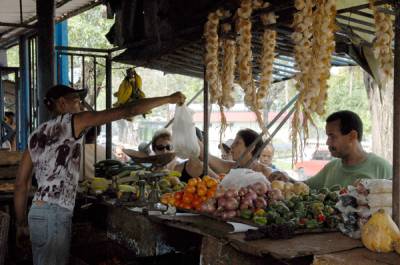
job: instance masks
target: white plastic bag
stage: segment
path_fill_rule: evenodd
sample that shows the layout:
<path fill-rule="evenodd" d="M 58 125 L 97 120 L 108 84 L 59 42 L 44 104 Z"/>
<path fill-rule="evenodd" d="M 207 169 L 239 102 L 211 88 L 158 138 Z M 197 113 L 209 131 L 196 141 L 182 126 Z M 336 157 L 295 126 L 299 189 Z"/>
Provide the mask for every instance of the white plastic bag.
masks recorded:
<path fill-rule="evenodd" d="M 391 193 L 392 191 L 392 182 L 391 180 L 383 179 L 361 179 L 360 182 L 363 186 L 364 185 L 370 194 L 381 193 Z"/>
<path fill-rule="evenodd" d="M 391 207 L 392 205 L 392 193 L 376 193 L 374 194 L 370 194 L 367 196 L 368 204 L 371 208 L 382 207 Z"/>
<path fill-rule="evenodd" d="M 225 175 L 219 186 L 223 187 L 226 189 L 232 188 L 235 189 L 239 189 L 258 182 L 265 183 L 269 187 L 270 183 L 267 179 L 262 173 L 254 171 L 250 169 L 244 168 L 238 168 L 236 169 L 231 169 L 229 173 Z"/>
<path fill-rule="evenodd" d="M 172 129 L 172 142 L 176 153 L 178 157 L 182 158 L 186 158 L 197 157 L 200 155 L 200 149 L 196 135 L 195 127 L 190 109 L 184 105 L 182 106 L 177 106 L 175 110 L 175 114 Z"/>

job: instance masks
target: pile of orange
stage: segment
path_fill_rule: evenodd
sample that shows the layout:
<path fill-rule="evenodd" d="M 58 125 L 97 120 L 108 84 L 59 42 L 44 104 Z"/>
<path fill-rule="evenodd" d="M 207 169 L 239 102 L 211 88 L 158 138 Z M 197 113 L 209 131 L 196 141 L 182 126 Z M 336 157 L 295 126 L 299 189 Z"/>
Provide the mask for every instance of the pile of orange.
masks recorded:
<path fill-rule="evenodd" d="M 202 204 L 204 202 L 213 197 L 214 197 L 218 184 L 218 180 L 205 175 L 202 179 L 198 177 L 189 179 L 189 180 L 183 191 L 176 192 L 172 193 L 168 193 L 164 194 L 161 198 L 161 203 L 172 205 L 178 208 L 198 210 Z"/>

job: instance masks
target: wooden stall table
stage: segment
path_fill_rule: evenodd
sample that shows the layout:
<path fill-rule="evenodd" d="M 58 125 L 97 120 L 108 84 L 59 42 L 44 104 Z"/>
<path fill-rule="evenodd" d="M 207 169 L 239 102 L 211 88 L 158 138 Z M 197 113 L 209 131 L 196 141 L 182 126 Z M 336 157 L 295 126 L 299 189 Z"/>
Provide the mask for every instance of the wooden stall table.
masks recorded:
<path fill-rule="evenodd" d="M 234 229 L 230 224 L 221 222 L 205 216 L 197 215 L 199 216 L 153 216 L 148 218 L 157 222 L 203 235 L 201 251 L 201 263 L 204 264 L 265 264 L 266 261 L 270 264 L 311 264 L 314 256 L 350 250 L 363 247 L 361 241 L 352 239 L 339 233 L 340 232 L 299 235 L 291 239 L 283 240 L 278 240 L 264 239 L 253 241 L 244 241 L 244 233 L 229 234 Z"/>
<path fill-rule="evenodd" d="M 315 256 L 314 260 L 313 265 L 346 265 L 350 264 L 355 265 L 400 265 L 400 255 L 393 252 L 391 253 L 376 253 L 372 252 L 365 248 L 358 248 L 352 250 L 335 253 Z"/>
<path fill-rule="evenodd" d="M 298 235 L 291 239 L 281 240 L 264 239 L 252 241 L 244 241 L 244 233 L 229 233 L 234 230 L 232 225 L 206 216 L 185 214 L 181 215 L 152 215 L 146 216 L 122 207 L 108 206 L 107 221 L 108 225 L 107 236 L 134 251 L 139 256 L 154 256 L 176 251 L 183 247 L 198 247 L 200 251 L 200 263 L 212 265 L 229 264 L 251 265 L 266 264 L 294 264 L 298 265 L 305 264 L 325 265 L 362 264 L 390 264 L 400 264 L 400 256 L 394 253 L 388 254 L 379 254 L 371 252 L 364 248 L 361 241 L 350 238 L 337 232 Z M 353 262 L 354 258 L 358 263 Z"/>

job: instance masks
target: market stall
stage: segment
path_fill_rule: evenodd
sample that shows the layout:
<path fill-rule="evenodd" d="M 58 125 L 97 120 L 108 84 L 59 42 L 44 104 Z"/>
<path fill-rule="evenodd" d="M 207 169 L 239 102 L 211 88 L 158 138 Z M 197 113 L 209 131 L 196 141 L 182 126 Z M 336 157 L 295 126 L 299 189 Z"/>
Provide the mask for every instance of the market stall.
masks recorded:
<path fill-rule="evenodd" d="M 400 233 L 391 219 L 387 208 L 393 209 L 393 219 L 399 224 L 400 159 L 398 126 L 400 122 L 399 99 L 399 38 L 395 38 L 395 74 L 391 72 L 393 64 L 391 50 L 393 35 L 390 23 L 392 14 L 396 13 L 396 25 L 399 25 L 399 6 L 376 8 L 393 1 L 378 1 L 371 4 L 371 11 L 366 17 L 381 22 L 377 31 L 379 56 L 377 61 L 383 72 L 380 81 L 394 76 L 394 130 L 393 182 L 376 182 L 382 189 L 375 193 L 371 187 L 375 183 L 355 183 L 350 187 L 332 187 L 328 189 L 312 190 L 305 184 L 279 181 L 269 181 L 252 171 L 243 170 L 235 176 L 235 169 L 222 179 L 214 179 L 207 176 L 207 156 L 204 157 L 204 178 L 191 178 L 186 184 L 179 179 L 179 172 L 158 170 L 172 160 L 172 154 L 162 157 L 134 158 L 130 165 L 113 160 L 100 161 L 96 165 L 96 177 L 80 184 L 82 198 L 95 197 L 94 204 L 106 205 L 107 221 L 104 230 L 106 236 L 130 249 L 138 256 L 153 256 L 176 251 L 184 251 L 188 244 L 200 248 L 201 262 L 209 264 L 229 263 L 258 264 L 268 262 L 279 264 L 323 264 L 327 262 L 347 264 L 357 256 L 360 262 L 399 264 L 400 240 Z M 172 41 L 178 48 L 172 49 L 171 43 L 158 50 L 153 45 L 137 54 L 137 49 L 141 49 L 155 38 L 159 41 L 166 37 L 161 32 L 136 45 L 127 42 L 118 44 L 129 49 L 115 60 L 177 72 L 205 77 L 204 90 L 205 153 L 208 153 L 207 135 L 210 103 L 218 103 L 223 117 L 223 110 L 232 107 L 232 89 L 235 79 L 245 92 L 245 104 L 256 113 L 263 134 L 268 132 L 260 114 L 263 107 L 261 101 L 265 97 L 272 82 L 294 77 L 299 94 L 294 107 L 288 113 L 287 117 L 293 114 L 292 124 L 295 154 L 297 150 L 297 136 L 306 133 L 313 113 L 324 114 L 330 65 L 354 64 L 347 55 L 343 55 L 351 45 L 335 47 L 336 41 L 342 44 L 354 37 L 345 25 L 336 35 L 336 1 L 285 1 L 281 4 L 243 0 L 235 4 L 207 9 L 207 22 L 200 18 L 203 40 L 191 42 L 191 38 Z M 182 55 L 197 49 L 194 55 L 204 56 L 204 65 L 197 65 Z M 367 197 L 376 194 L 393 200 L 371 206 Z M 232 225 L 227 222 L 252 226 L 244 232 L 232 234 Z M 373 233 L 362 234 L 362 227 L 370 223 Z M 371 243 L 371 236 L 380 235 L 384 240 Z M 394 252 L 387 254 L 370 252 L 363 245 L 376 252 Z M 361 59 L 353 54 L 353 59 L 359 63 Z M 229 181 L 241 177 L 241 182 Z M 350 29 L 358 28 L 349 22 Z M 367 65 L 362 66 L 374 75 Z M 156 49 L 157 59 L 151 52 Z M 363 186 L 361 193 L 358 184 Z M 235 51 L 236 45 L 240 52 Z"/>

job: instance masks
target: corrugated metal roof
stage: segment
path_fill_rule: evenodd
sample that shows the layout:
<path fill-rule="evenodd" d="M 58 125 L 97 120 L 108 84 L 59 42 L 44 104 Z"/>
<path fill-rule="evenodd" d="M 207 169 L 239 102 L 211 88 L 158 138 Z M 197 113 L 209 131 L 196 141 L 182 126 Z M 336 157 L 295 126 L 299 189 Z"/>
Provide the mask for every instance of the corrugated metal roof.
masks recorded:
<path fill-rule="evenodd" d="M 154 56 L 146 49 L 151 46 L 156 46 L 155 43 L 132 43 L 126 51 L 115 58 L 116 61 L 161 70 L 165 72 L 183 74 L 203 78 L 204 68 L 203 58 L 204 54 L 204 44 L 200 33 L 196 41 L 185 41 L 177 38 L 173 40 L 173 45 L 166 45 L 167 49 Z M 332 60 L 332 66 L 343 66 L 356 65 L 356 63 L 350 56 L 349 47 L 352 45 L 358 46 L 351 41 L 356 37 L 361 40 L 364 44 L 370 44 L 374 37 L 375 28 L 372 13 L 368 6 L 369 0 L 337 0 L 337 20 L 338 30 L 336 34 L 337 48 Z M 277 21 L 276 28 L 278 34 L 276 51 L 277 55 L 273 67 L 273 71 L 274 82 L 278 82 L 284 80 L 292 78 L 296 73 L 293 56 L 293 43 L 290 37 L 292 30 L 290 27 L 292 15 L 289 14 L 294 12 L 293 1 L 280 0 L 273 3 L 279 5 L 277 14 L 285 18 Z M 260 71 L 258 61 L 261 55 L 262 40 L 261 37 L 263 28 L 255 26 L 252 35 L 253 65 L 253 76 L 257 80 Z M 383 4 L 393 2 L 390 0 L 380 0 L 375 2 L 383 12 L 392 12 L 388 6 Z M 354 58 L 359 62 L 358 58 Z"/>
<path fill-rule="evenodd" d="M 36 0 L 21 0 L 22 9 L 20 9 L 20 1 L 16 0 L 0 0 L 0 47 L 6 46 L 21 33 L 25 32 L 30 29 L 22 27 L 5 26 L 4 23 L 17 24 L 25 24 L 32 25 L 36 23 Z M 102 2 L 99 0 L 56 0 L 56 21 L 60 21 L 74 15 L 84 11 Z M 22 16 L 22 22 L 21 19 L 21 14 Z"/>

